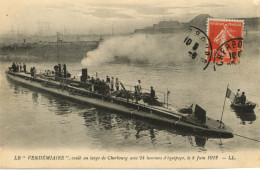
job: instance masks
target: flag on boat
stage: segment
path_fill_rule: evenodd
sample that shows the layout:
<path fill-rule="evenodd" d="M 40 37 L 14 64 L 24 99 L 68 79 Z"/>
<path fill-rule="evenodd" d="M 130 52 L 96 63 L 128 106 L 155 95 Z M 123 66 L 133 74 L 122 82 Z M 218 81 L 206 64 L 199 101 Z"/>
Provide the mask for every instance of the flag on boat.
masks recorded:
<path fill-rule="evenodd" d="M 230 100 L 234 100 L 235 98 L 235 94 L 228 88 L 227 87 L 226 96 L 226 97 L 230 99 Z"/>

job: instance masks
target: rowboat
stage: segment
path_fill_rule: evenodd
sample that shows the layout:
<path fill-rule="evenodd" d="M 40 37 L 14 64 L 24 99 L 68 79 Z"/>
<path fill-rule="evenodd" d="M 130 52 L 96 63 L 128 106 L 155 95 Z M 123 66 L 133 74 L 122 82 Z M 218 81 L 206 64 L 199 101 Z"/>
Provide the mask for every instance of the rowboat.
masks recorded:
<path fill-rule="evenodd" d="M 242 112 L 248 112 L 253 111 L 256 106 L 256 104 L 250 101 L 246 101 L 245 104 L 237 103 L 233 102 L 232 101 L 231 106 L 235 111 Z"/>
<path fill-rule="evenodd" d="M 88 82 L 82 82 L 69 79 L 61 78 L 58 79 L 54 78 L 47 78 L 41 75 L 37 75 L 36 77 L 31 77 L 30 75 L 23 72 L 14 72 L 10 69 L 5 72 L 8 79 L 13 82 L 27 87 L 31 89 L 49 93 L 63 98 L 82 103 L 91 105 L 109 110 L 115 111 L 119 113 L 131 116 L 154 121 L 164 126 L 166 125 L 171 128 L 179 128 L 200 137 L 215 138 L 233 138 L 232 130 L 221 121 L 210 118 L 206 116 L 206 111 L 198 105 L 194 104 L 190 108 L 187 113 L 182 113 L 175 109 L 168 109 L 162 106 L 150 105 L 146 103 L 137 103 L 132 100 L 127 99 L 120 97 L 112 95 L 106 95 L 95 93 L 83 87 Z M 75 86 L 80 84 L 83 86 Z"/>
<path fill-rule="evenodd" d="M 226 97 L 230 99 L 231 105 L 230 104 L 231 108 L 232 108 L 237 112 L 248 112 L 253 111 L 256 106 L 256 104 L 250 101 L 246 100 L 245 103 L 246 104 L 242 104 L 240 100 L 240 97 L 236 97 L 236 96 L 227 86 Z"/>

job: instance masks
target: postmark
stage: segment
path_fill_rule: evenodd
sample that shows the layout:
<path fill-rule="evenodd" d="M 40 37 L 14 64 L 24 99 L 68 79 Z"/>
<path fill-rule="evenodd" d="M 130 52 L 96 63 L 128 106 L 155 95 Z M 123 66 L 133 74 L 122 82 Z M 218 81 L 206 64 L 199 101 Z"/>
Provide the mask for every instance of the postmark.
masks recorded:
<path fill-rule="evenodd" d="M 197 59 L 206 64 L 203 68 L 204 71 L 208 67 L 210 63 L 213 63 L 213 67 L 216 72 L 216 66 L 221 66 L 225 63 L 228 65 L 238 64 L 240 62 L 240 58 L 243 48 L 243 34 L 244 20 L 235 20 L 213 19 L 208 19 L 207 30 L 206 34 L 202 29 L 193 26 L 189 26 L 189 35 L 184 38 L 184 43 L 188 48 L 187 52 L 189 57 L 193 59 Z"/>
<path fill-rule="evenodd" d="M 187 52 L 189 57 L 194 60 L 198 60 L 206 64 L 203 69 L 205 70 L 208 66 L 210 62 L 208 61 L 207 60 L 208 56 L 210 58 L 212 58 L 212 54 L 211 51 L 205 50 L 205 48 L 208 49 L 208 48 L 212 49 L 210 40 L 206 33 L 202 30 L 199 28 L 193 26 L 189 26 L 189 35 L 187 35 L 184 39 L 184 43 L 187 48 Z"/>

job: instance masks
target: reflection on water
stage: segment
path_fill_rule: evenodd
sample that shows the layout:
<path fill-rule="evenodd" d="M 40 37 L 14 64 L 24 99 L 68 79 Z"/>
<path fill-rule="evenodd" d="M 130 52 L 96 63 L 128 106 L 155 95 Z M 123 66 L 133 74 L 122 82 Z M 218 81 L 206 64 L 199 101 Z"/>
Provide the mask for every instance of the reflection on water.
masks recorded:
<path fill-rule="evenodd" d="M 200 147 L 204 148 L 206 144 L 206 138 L 199 137 L 195 136 L 191 136 L 184 131 L 180 129 L 174 129 L 171 127 L 159 124 L 156 122 L 149 120 L 143 120 L 142 118 L 129 116 L 130 115 L 123 115 L 119 113 L 109 112 L 98 108 L 94 108 L 85 104 L 80 104 L 72 103 L 57 97 L 55 97 L 50 94 L 45 94 L 34 89 L 35 90 L 31 90 L 31 98 L 33 103 L 41 105 L 48 107 L 51 112 L 55 112 L 59 116 L 63 116 L 73 112 L 84 119 L 84 126 L 90 130 L 95 140 L 104 140 L 97 134 L 104 134 L 111 133 L 110 140 L 114 138 L 113 135 L 117 136 L 114 139 L 119 140 L 121 138 L 125 141 L 134 139 L 135 141 L 144 140 L 154 146 L 161 143 L 159 139 L 162 137 L 158 134 L 162 132 L 164 136 L 169 134 L 174 137 L 178 136 L 184 138 L 188 137 L 189 140 L 192 147 Z M 22 94 L 23 89 L 27 89 L 27 87 L 23 87 L 18 85 L 14 89 L 14 94 Z M 165 143 L 170 145 L 175 142 L 172 142 L 167 136 Z M 63 120 L 60 124 L 68 123 Z M 102 141 L 105 142 L 111 142 L 111 141 Z M 117 141 L 113 140 L 113 143 Z M 193 141 L 195 141 L 195 146 Z"/>
<path fill-rule="evenodd" d="M 33 91 L 32 94 L 32 100 L 37 106 L 38 102 L 38 98 L 39 96 L 38 92 Z"/>
<path fill-rule="evenodd" d="M 123 151 L 127 150 L 146 151 L 152 151 L 154 150 L 172 152 L 180 151 L 217 150 L 226 150 L 231 151 L 247 147 L 255 148 L 258 145 L 247 140 L 235 137 L 230 139 L 210 139 L 202 137 L 180 129 L 176 129 L 156 122 L 96 108 L 90 105 L 74 103 L 41 91 L 24 87 L 2 79 L 0 91 L 1 96 L 7 96 L 8 101 L 1 105 L 1 108 L 13 108 L 6 111 L 7 114 L 0 113 L 0 121 L 5 122 L 0 124 L 0 131 L 1 135 L 0 146 L 6 145 L 13 147 L 41 147 L 46 148 L 69 147 L 92 148 L 106 150 L 114 150 Z M 203 72 L 198 71 L 188 66 L 186 71 L 176 65 L 172 69 L 170 65 L 165 69 L 157 69 L 154 71 L 147 67 L 141 67 L 113 65 L 114 69 L 104 66 L 100 76 L 119 74 L 114 70 L 125 70 L 117 77 L 129 84 L 133 83 L 133 78 L 143 80 L 143 87 L 149 87 L 150 84 L 154 85 L 155 89 L 164 89 L 171 88 L 170 99 L 178 106 L 190 105 L 195 98 L 207 111 L 207 115 L 215 119 L 219 119 L 221 114 L 223 103 L 223 95 L 225 95 L 226 81 L 219 81 L 217 85 L 215 82 L 216 77 L 212 76 L 213 73 Z M 259 137 L 259 123 L 256 117 L 258 110 L 254 113 L 241 114 L 232 112 L 231 108 L 226 107 L 223 119 L 225 124 L 231 127 L 236 133 L 252 137 Z M 73 75 L 79 75 L 78 65 L 72 66 L 74 71 Z M 248 93 L 253 94 L 255 85 L 251 85 L 252 87 L 247 89 Z M 153 80 L 143 74 L 151 72 L 153 75 Z M 208 85 L 200 81 L 201 76 L 207 80 Z M 228 80 L 230 76 L 225 77 L 226 74 L 221 74 L 219 79 L 223 77 Z M 258 100 L 258 96 L 252 96 L 254 101 Z M 171 72 L 171 70 L 182 70 L 179 72 Z M 247 82 L 243 87 L 249 86 Z M 5 75 L 1 69 L 1 75 Z M 247 126 L 241 125 L 241 121 Z M 142 74 L 137 74 L 137 72 L 142 72 Z M 235 78 L 240 80 L 240 76 Z M 16 108 L 12 107 L 14 103 Z M 28 121 L 32 123 L 29 126 Z"/>
<path fill-rule="evenodd" d="M 121 135 L 126 139 L 127 139 L 134 135 L 136 140 L 140 139 L 144 137 L 148 137 L 150 139 L 150 143 L 152 144 L 156 144 L 157 138 L 161 138 L 158 136 L 158 132 L 161 131 L 166 131 L 172 135 L 179 135 L 183 137 L 184 137 L 191 134 L 190 133 L 188 134 L 184 131 L 180 129 L 175 129 L 171 127 L 171 128 L 168 126 L 164 126 L 152 121 L 148 120 L 140 120 L 140 118 L 134 118 L 130 116 L 126 115 L 116 114 L 108 112 L 105 112 L 99 109 L 95 109 L 91 108 L 84 111 L 84 113 L 81 112 L 80 114 L 85 120 L 85 125 L 88 127 L 98 127 L 99 132 L 100 131 L 119 130 Z M 200 147 L 204 147 L 206 144 L 206 138 L 199 137 L 195 136 L 192 137 L 195 138 L 196 146 Z M 191 136 L 188 136 L 190 141 L 191 140 L 192 140 Z M 171 144 L 171 142 L 168 143 Z"/>
<path fill-rule="evenodd" d="M 57 106 L 57 113 L 56 111 L 57 115 L 65 115 L 70 113 L 71 112 L 70 109 L 70 105 L 66 104 L 68 103 L 62 102 L 64 103 L 57 103 L 56 108 Z"/>
<path fill-rule="evenodd" d="M 206 138 L 196 137 L 195 136 L 195 141 L 198 147 L 203 147 L 203 149 L 206 143 Z"/>
<path fill-rule="evenodd" d="M 246 123 L 251 124 L 256 120 L 256 116 L 254 111 L 250 111 L 250 112 L 243 111 L 239 112 L 240 111 L 235 111 L 236 116 L 241 119 L 241 124 L 245 125 Z"/>

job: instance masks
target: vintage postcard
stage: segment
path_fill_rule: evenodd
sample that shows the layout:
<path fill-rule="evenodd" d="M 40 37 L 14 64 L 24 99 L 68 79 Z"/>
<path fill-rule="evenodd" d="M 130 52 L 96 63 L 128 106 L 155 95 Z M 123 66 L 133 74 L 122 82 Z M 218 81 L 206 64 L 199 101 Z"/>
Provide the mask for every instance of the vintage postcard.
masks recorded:
<path fill-rule="evenodd" d="M 260 167 L 260 122 L 259 117 L 260 85 L 260 0 L 234 0 L 228 1 L 190 0 L 186 1 L 168 0 L 139 1 L 135 0 L 54 0 L 1 0 L 0 6 L 0 168 L 253 168 Z"/>

